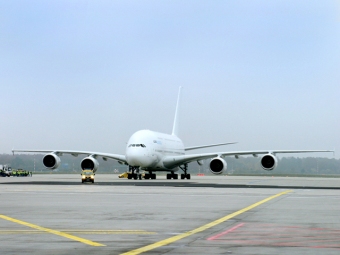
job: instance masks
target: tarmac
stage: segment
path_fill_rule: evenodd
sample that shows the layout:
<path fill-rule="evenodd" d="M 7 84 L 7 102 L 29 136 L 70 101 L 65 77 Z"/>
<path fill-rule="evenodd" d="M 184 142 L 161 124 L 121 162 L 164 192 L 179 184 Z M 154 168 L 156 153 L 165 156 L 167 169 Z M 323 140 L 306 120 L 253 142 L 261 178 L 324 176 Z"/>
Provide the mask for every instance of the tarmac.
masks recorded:
<path fill-rule="evenodd" d="M 272 254 L 340 254 L 340 178 L 284 177 L 193 176 L 191 180 L 166 180 L 164 176 L 157 176 L 157 180 L 136 180 L 118 179 L 118 175 L 97 173 L 95 183 L 81 183 L 80 174 L 43 174 L 30 177 L 0 177 L 0 255 L 37 254 L 92 254 L 123 254 L 127 255 L 138 254 Z"/>

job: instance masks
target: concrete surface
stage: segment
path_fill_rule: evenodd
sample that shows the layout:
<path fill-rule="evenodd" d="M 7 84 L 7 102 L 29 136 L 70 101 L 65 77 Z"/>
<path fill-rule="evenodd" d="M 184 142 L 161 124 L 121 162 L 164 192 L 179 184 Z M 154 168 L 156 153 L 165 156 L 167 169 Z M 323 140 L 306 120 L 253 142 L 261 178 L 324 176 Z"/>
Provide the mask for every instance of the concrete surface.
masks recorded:
<path fill-rule="evenodd" d="M 56 174 L 34 175 L 30 177 L 0 177 L 0 215 L 10 217 L 12 221 L 0 217 L 0 254 L 85 254 L 122 254 L 190 231 L 286 190 L 292 190 L 292 192 L 273 199 L 213 227 L 166 245 L 155 248 L 141 254 L 303 254 L 340 254 L 340 179 L 332 178 L 250 177 L 208 176 L 195 176 L 190 180 L 167 180 L 162 175 L 156 180 L 136 180 L 118 179 L 117 175 L 102 175 L 98 173 L 94 184 L 90 183 L 80 184 L 80 174 L 60 175 Z M 19 221 L 54 230 L 101 244 L 106 246 L 97 247 L 45 231 L 22 225 Z"/>

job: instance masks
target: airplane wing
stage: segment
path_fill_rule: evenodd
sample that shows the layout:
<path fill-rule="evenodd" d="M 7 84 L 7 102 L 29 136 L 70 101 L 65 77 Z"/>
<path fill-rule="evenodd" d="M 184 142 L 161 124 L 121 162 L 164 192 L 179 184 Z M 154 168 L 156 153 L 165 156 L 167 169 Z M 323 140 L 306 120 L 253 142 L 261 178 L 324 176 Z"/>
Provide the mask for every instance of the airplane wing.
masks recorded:
<path fill-rule="evenodd" d="M 119 161 L 121 163 L 127 163 L 125 155 L 115 154 L 111 154 L 99 152 L 80 151 L 64 150 L 19 150 L 13 149 L 12 151 L 13 155 L 15 152 L 26 152 L 33 153 L 31 152 L 42 153 L 53 153 L 57 155 L 57 156 L 61 156 L 64 154 L 69 154 L 76 157 L 79 155 L 85 155 L 90 156 L 90 155 L 95 158 L 100 157 L 104 160 L 111 159 Z"/>
<path fill-rule="evenodd" d="M 241 151 L 221 152 L 211 153 L 193 154 L 177 156 L 168 156 L 163 159 L 163 162 L 164 166 L 170 169 L 175 167 L 195 161 L 196 161 L 217 157 L 234 156 L 237 158 L 241 155 L 252 155 L 256 157 L 260 154 L 270 154 L 274 155 L 284 153 L 300 153 L 323 152 L 335 152 L 331 150 L 259 150 L 257 151 Z"/>

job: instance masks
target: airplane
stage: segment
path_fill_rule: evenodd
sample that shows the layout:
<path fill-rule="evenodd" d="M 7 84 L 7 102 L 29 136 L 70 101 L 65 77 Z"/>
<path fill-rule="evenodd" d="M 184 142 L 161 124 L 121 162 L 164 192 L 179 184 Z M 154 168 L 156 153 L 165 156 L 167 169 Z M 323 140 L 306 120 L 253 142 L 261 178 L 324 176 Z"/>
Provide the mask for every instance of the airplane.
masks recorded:
<path fill-rule="evenodd" d="M 238 158 L 242 155 L 252 155 L 256 157 L 263 154 L 260 163 L 263 169 L 269 171 L 274 170 L 277 166 L 278 162 L 276 154 L 292 153 L 333 152 L 332 150 L 270 150 L 238 151 L 216 152 L 193 154 L 186 154 L 187 151 L 225 145 L 234 144 L 235 142 L 222 143 L 189 147 L 185 147 L 182 141 L 179 137 L 179 114 L 181 91 L 182 87 L 180 86 L 178 95 L 172 133 L 170 134 L 161 133 L 149 130 L 140 130 L 136 132 L 130 137 L 126 146 L 125 155 L 86 151 L 66 150 L 23 150 L 13 149 L 12 152 L 25 152 L 46 153 L 43 158 L 43 163 L 46 168 L 54 170 L 58 168 L 61 162 L 60 157 L 64 154 L 70 154 L 74 156 L 83 155 L 87 156 L 80 162 L 81 170 L 90 169 L 95 172 L 99 169 L 99 164 L 96 158 L 102 158 L 105 162 L 109 159 L 114 160 L 129 167 L 128 179 L 141 179 L 140 169 L 145 171 L 144 179 L 156 179 L 156 172 L 163 171 L 167 172 L 166 179 L 178 179 L 177 171 L 182 170 L 181 179 L 190 179 L 191 177 L 188 171 L 188 163 L 196 161 L 199 165 L 203 165 L 203 160 L 210 159 L 209 168 L 212 173 L 216 175 L 221 174 L 227 170 L 227 163 L 223 157 L 232 156 Z"/>

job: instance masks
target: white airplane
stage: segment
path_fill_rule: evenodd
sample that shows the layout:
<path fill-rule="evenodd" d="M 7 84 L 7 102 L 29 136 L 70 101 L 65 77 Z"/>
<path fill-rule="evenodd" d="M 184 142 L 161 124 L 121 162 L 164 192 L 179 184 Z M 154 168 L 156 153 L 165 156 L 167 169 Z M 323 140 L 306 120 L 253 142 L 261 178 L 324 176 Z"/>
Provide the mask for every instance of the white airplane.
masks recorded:
<path fill-rule="evenodd" d="M 43 163 L 45 167 L 53 170 L 59 167 L 61 162 L 60 157 L 64 154 L 70 154 L 74 156 L 83 155 L 87 155 L 80 163 L 82 169 L 92 169 L 95 173 L 99 166 L 97 159 L 101 157 L 105 161 L 109 159 L 117 160 L 121 164 L 129 165 L 129 179 L 141 179 L 140 169 L 146 171 L 145 179 L 156 179 L 156 171 L 164 171 L 168 172 L 167 179 L 178 179 L 177 171 L 182 170 L 181 179 L 190 179 L 190 174 L 188 174 L 188 163 L 196 161 L 200 165 L 202 165 L 202 160 L 211 159 L 209 165 L 210 171 L 214 174 L 222 174 L 227 168 L 227 163 L 223 158 L 227 156 L 235 156 L 236 159 L 241 155 L 252 155 L 256 157 L 260 154 L 264 154 L 260 161 L 262 168 L 268 171 L 273 170 L 277 165 L 276 153 L 297 153 L 320 152 L 335 152 L 330 150 L 273 150 L 217 152 L 194 154 L 185 154 L 186 151 L 223 145 L 232 144 L 236 142 L 206 145 L 191 147 L 185 147 L 182 141 L 178 136 L 178 116 L 181 91 L 180 86 L 177 102 L 172 134 L 167 134 L 146 130 L 141 130 L 134 133 L 130 138 L 126 147 L 125 155 L 97 152 L 66 150 L 12 150 L 13 154 L 16 152 L 26 152 L 47 153 L 43 158 Z"/>

